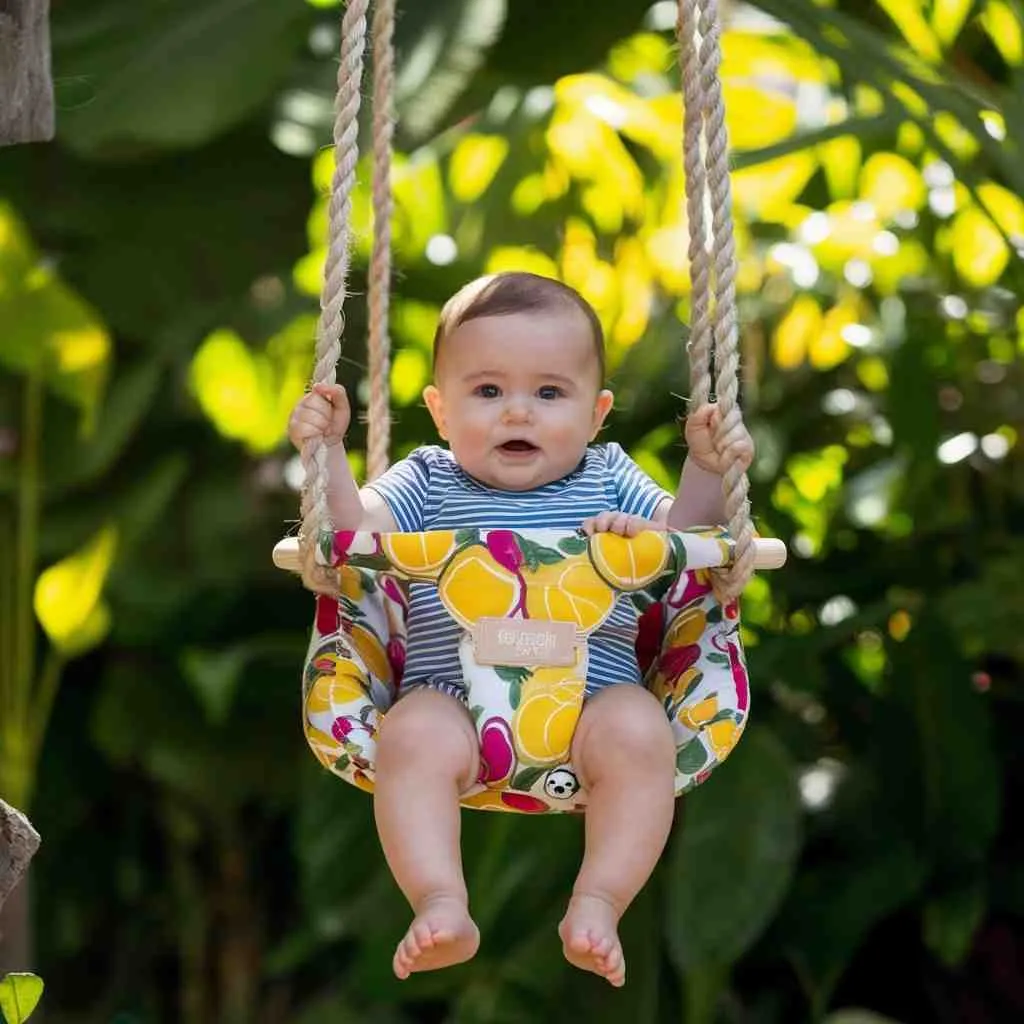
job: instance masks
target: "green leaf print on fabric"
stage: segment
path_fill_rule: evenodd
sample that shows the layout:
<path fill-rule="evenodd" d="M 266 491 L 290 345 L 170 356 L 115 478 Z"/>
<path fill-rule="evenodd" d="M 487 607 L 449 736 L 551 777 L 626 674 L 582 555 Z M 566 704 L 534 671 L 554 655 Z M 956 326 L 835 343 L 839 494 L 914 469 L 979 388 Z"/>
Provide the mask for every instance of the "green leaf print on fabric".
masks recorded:
<path fill-rule="evenodd" d="M 575 536 L 564 538 L 558 542 L 558 548 L 567 555 L 571 556 L 584 553 L 587 549 L 587 543 L 586 538 Z"/>
<path fill-rule="evenodd" d="M 704 766 L 708 759 L 707 751 L 699 738 L 695 738 L 678 750 L 676 760 L 677 770 L 686 774 L 694 774 Z"/>
<path fill-rule="evenodd" d="M 548 770 L 548 768 L 532 766 L 521 769 L 513 778 L 510 784 L 510 789 L 526 792 L 530 791 L 533 786 Z"/>

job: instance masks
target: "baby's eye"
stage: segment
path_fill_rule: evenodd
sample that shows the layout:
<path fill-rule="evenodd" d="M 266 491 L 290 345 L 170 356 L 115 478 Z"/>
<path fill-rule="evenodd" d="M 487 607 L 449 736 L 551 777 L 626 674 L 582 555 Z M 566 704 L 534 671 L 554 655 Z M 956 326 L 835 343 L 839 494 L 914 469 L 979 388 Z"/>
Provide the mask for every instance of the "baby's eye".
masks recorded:
<path fill-rule="evenodd" d="M 561 388 L 553 385 L 545 385 L 538 389 L 538 396 L 544 400 L 552 400 L 557 398 L 563 396 L 564 392 Z"/>
<path fill-rule="evenodd" d="M 500 394 L 500 389 L 495 384 L 481 384 L 474 389 L 474 394 L 483 398 L 497 398 Z"/>

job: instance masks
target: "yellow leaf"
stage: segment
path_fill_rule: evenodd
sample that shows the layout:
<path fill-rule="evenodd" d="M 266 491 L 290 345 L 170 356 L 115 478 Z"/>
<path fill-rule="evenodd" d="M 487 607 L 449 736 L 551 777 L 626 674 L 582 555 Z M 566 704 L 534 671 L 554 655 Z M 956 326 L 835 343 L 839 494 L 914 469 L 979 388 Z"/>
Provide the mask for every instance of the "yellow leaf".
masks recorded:
<path fill-rule="evenodd" d="M 632 345 L 641 338 L 647 327 L 651 308 L 654 298 L 652 277 L 641 241 L 635 238 L 622 237 L 615 246 L 615 269 L 618 281 L 619 309 L 611 334 L 611 341 L 623 345 Z"/>
<path fill-rule="evenodd" d="M 939 138 L 958 156 L 964 159 L 970 158 L 978 152 L 980 145 L 977 140 L 960 122 L 955 116 L 946 111 L 940 111 L 935 114 L 933 125 L 935 131 Z"/>
<path fill-rule="evenodd" d="M 809 345 L 821 330 L 822 316 L 820 308 L 816 300 L 811 295 L 803 294 L 797 297 L 777 325 L 772 338 L 772 358 L 776 365 L 782 370 L 791 370 L 802 364 L 806 357 Z"/>
<path fill-rule="evenodd" d="M 34 597 L 35 615 L 54 646 L 68 655 L 80 653 L 86 647 L 101 640 L 109 625 L 109 615 L 100 604 L 101 594 L 116 552 L 117 532 L 114 526 L 106 526 L 79 551 L 43 571 L 36 582 Z"/>
<path fill-rule="evenodd" d="M 811 364 L 818 370 L 828 370 L 842 363 L 850 355 L 850 346 L 843 336 L 844 329 L 850 325 L 858 322 L 857 312 L 853 303 L 840 302 L 834 306 L 825 314 L 819 333 L 811 339 L 808 348 L 808 353 Z"/>
<path fill-rule="evenodd" d="M 964 282 L 978 288 L 986 287 L 996 282 L 1009 262 L 1010 251 L 999 230 L 983 212 L 974 206 L 968 206 L 957 213 L 951 226 L 951 249 L 954 266 L 958 274 Z"/>
<path fill-rule="evenodd" d="M 425 148 L 408 158 L 398 154 L 394 156 L 392 171 L 392 189 L 394 200 L 393 231 L 393 244 L 396 254 L 417 258 L 423 254 L 429 241 L 434 235 L 445 232 L 447 228 L 447 206 L 444 186 L 439 166 L 435 156 L 429 149 Z"/>
<path fill-rule="evenodd" d="M 1019 66 L 1024 60 L 1024 31 L 1019 16 L 1007 0 L 990 0 L 979 19 L 1006 63 L 1012 66 Z"/>
<path fill-rule="evenodd" d="M 736 82 L 724 81 L 723 86 L 723 97 L 725 104 L 728 134 L 732 147 L 737 150 L 754 149 L 771 145 L 791 137 L 797 126 L 797 109 L 795 101 L 785 94 L 775 91 L 759 82 Z"/>
<path fill-rule="evenodd" d="M 781 219 L 792 204 L 801 194 L 818 166 L 817 158 L 807 151 L 795 153 L 764 162 L 735 172 L 732 180 L 734 196 L 737 208 L 745 212 L 748 216 L 770 221 Z"/>
<path fill-rule="evenodd" d="M 396 352 L 392 364 L 390 377 L 392 398 L 398 406 L 408 406 L 419 398 L 429 377 L 429 366 L 425 355 L 422 350 L 414 348 L 402 348 Z"/>
<path fill-rule="evenodd" d="M 828 181 L 830 193 L 834 199 L 847 198 L 855 194 L 858 172 L 861 166 L 862 156 L 862 147 L 859 139 L 852 135 L 846 135 L 832 140 L 817 147 L 817 153 Z"/>
<path fill-rule="evenodd" d="M 485 269 L 486 275 L 506 271 L 523 271 L 554 278 L 559 277 L 557 265 L 548 255 L 533 247 L 506 246 L 497 246 L 489 253 Z"/>
<path fill-rule="evenodd" d="M 6 975 L 0 982 L 0 1010 L 7 1024 L 23 1024 L 33 1013 L 43 993 L 45 983 L 35 974 L 17 972 Z"/>
<path fill-rule="evenodd" d="M 835 273 L 841 273 L 847 261 L 853 258 L 870 259 L 873 253 L 873 244 L 881 228 L 877 215 L 872 205 L 858 202 L 842 201 L 828 205 L 827 211 L 829 227 L 828 235 L 813 246 L 813 253 L 823 267 Z"/>
<path fill-rule="evenodd" d="M 452 154 L 449 166 L 449 178 L 453 195 L 462 202 L 469 203 L 479 198 L 489 186 L 508 153 L 509 142 L 501 136 L 470 133 L 459 140 Z"/>
<path fill-rule="evenodd" d="M 655 33 L 643 32 L 632 35 L 613 47 L 608 58 L 608 68 L 613 76 L 623 82 L 631 83 L 640 76 L 663 74 L 666 68 L 672 65 L 673 56 L 667 38 Z"/>
<path fill-rule="evenodd" d="M 927 249 L 915 238 L 902 238 L 896 252 L 889 254 L 875 254 L 871 260 L 873 278 L 872 285 L 875 291 L 882 295 L 895 294 L 907 278 L 920 277 L 928 270 L 930 259 Z"/>
<path fill-rule="evenodd" d="M 888 15 L 910 45 L 921 57 L 931 62 L 936 62 L 942 57 L 937 38 L 923 16 L 919 0 L 878 0 L 879 5 Z"/>
<path fill-rule="evenodd" d="M 1024 203 L 1018 195 L 992 182 L 986 182 L 977 187 L 978 195 L 987 212 L 1001 229 L 1008 236 L 1018 245 L 1024 244 Z"/>
<path fill-rule="evenodd" d="M 931 25 L 937 37 L 942 44 L 947 47 L 955 41 L 960 32 L 973 5 L 973 0 L 933 0 L 933 6 L 931 18 Z"/>
<path fill-rule="evenodd" d="M 880 392 L 886 390 L 889 385 L 889 374 L 887 365 L 882 359 L 876 356 L 866 356 L 857 361 L 856 372 L 861 382 L 869 391 Z"/>
<path fill-rule="evenodd" d="M 872 204 L 881 222 L 888 222 L 902 210 L 921 210 L 927 199 L 927 191 L 922 175 L 912 163 L 896 153 L 886 152 L 876 152 L 866 161 L 860 176 L 860 197 Z"/>

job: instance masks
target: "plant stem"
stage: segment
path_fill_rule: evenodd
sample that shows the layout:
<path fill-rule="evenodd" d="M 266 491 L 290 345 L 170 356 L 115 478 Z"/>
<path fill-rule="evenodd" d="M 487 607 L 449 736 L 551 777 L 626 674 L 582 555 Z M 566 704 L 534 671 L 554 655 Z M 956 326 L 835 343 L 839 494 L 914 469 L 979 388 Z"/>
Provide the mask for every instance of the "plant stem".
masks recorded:
<path fill-rule="evenodd" d="M 721 995 L 729 976 L 729 967 L 717 964 L 705 963 L 693 967 L 686 971 L 684 980 L 685 1010 L 684 1019 L 687 1024 L 714 1024 Z"/>

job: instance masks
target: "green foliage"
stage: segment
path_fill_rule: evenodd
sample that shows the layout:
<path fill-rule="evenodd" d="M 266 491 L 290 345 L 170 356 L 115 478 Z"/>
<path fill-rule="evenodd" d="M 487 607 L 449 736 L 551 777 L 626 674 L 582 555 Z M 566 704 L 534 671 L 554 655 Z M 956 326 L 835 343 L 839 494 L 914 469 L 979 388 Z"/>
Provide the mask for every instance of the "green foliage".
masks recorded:
<path fill-rule="evenodd" d="M 1022 526 L 1020 305 L 1022 28 L 1016 5 L 790 0 L 758 3 L 777 23 L 738 17 L 726 27 L 724 67 L 738 230 L 745 412 L 759 449 L 750 484 L 758 529 L 788 541 L 791 564 L 750 586 L 743 621 L 753 690 L 752 725 L 727 764 L 684 800 L 663 865 L 622 921 L 630 982 L 618 993 L 566 966 L 555 931 L 581 854 L 580 822 L 479 814 L 464 817 L 465 870 L 484 945 L 474 963 L 399 985 L 388 966 L 409 914 L 383 866 L 368 799 L 320 770 L 303 744 L 298 702 L 311 599 L 270 565 L 270 547 L 297 517 L 282 415 L 311 363 L 325 233 L 330 129 L 338 5 L 291 2 L 102 3 L 54 5 L 54 60 L 61 111 L 57 144 L 5 151 L 0 169 L 0 717 L 0 793 L 37 792 L 32 814 L 46 840 L 37 861 L 38 938 L 53 1020 L 307 1021 L 533 1021 L 560 1018 L 862 1024 L 944 1019 L 974 998 L 994 1020 L 1016 997 L 986 951 L 1024 916 L 1020 846 L 1007 827 L 1019 805 Z M 678 84 L 664 3 L 423 0 L 398 19 L 400 155 L 395 167 L 397 277 L 392 315 L 395 454 L 433 436 L 420 395 L 439 306 L 469 276 L 510 265 L 558 273 L 592 300 L 605 326 L 617 410 L 610 430 L 667 487 L 678 476 L 689 284 L 683 217 Z M 361 396 L 370 195 L 364 183 L 354 198 L 354 258 L 339 379 Z M 455 242 L 454 262 L 432 262 L 436 235 Z M 362 465 L 363 424 L 353 423 L 353 463 Z"/>
<path fill-rule="evenodd" d="M 0 1010 L 6 1024 L 21 1024 L 29 1019 L 36 1007 L 42 995 L 44 987 L 43 981 L 35 975 L 26 973 L 11 973 L 0 979 Z"/>

